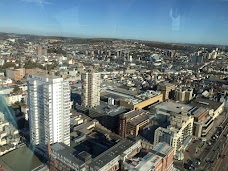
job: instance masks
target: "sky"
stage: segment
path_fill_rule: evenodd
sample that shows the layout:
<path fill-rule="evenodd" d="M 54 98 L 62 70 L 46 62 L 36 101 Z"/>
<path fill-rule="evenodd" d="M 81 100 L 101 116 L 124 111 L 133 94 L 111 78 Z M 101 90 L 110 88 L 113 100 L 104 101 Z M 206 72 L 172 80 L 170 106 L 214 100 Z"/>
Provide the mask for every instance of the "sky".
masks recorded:
<path fill-rule="evenodd" d="M 0 0 L 0 32 L 7 32 L 46 35 L 84 37 L 134 39 L 167 42 L 192 43 L 203 43 L 221 45 L 228 45 L 228 0 Z"/>

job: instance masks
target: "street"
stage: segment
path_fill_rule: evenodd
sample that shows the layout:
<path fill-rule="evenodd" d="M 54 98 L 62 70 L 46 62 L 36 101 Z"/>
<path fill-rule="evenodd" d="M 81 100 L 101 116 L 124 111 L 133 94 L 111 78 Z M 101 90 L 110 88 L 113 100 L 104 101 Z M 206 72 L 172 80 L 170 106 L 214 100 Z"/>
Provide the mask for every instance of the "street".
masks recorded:
<path fill-rule="evenodd" d="M 226 113 L 224 111 L 223 114 L 218 117 L 215 121 L 214 127 L 211 130 L 206 137 L 207 141 L 205 142 L 202 141 L 198 139 L 193 140 L 190 145 L 186 148 L 186 150 L 184 154 L 185 158 L 184 161 L 175 161 L 174 164 L 178 169 L 183 170 L 189 170 L 188 167 L 183 167 L 191 161 L 193 164 L 197 159 L 201 161 L 199 165 L 200 166 L 195 166 L 195 170 L 200 171 L 210 170 L 213 171 L 224 171 L 228 170 L 228 163 L 226 159 L 227 159 L 228 151 L 228 143 L 227 145 L 228 140 L 227 136 L 228 130 Z M 219 132 L 221 132 L 219 136 L 216 140 L 212 140 L 212 138 L 211 138 L 219 128 L 217 127 L 220 126 L 224 128 Z"/>

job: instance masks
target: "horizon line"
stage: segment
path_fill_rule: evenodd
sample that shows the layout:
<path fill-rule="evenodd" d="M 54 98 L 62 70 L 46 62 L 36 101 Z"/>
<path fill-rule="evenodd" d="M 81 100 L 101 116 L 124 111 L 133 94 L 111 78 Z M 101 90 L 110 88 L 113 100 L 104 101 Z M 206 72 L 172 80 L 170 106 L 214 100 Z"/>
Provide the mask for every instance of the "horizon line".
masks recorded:
<path fill-rule="evenodd" d="M 10 34 L 25 35 L 30 36 L 51 37 L 67 38 L 71 38 L 86 39 L 115 39 L 119 40 L 136 41 L 152 42 L 156 43 L 171 44 L 188 45 L 197 45 L 214 46 L 223 46 L 227 48 L 228 46 L 228 45 L 215 44 L 205 43 L 198 43 L 182 42 L 174 42 L 166 41 L 150 40 L 137 39 L 131 38 L 121 38 L 109 37 L 105 37 L 85 36 L 79 37 L 81 36 L 71 36 L 55 35 L 45 35 L 41 33 L 42 34 L 30 33 L 22 33 L 10 32 L 0 31 L 0 33 Z"/>

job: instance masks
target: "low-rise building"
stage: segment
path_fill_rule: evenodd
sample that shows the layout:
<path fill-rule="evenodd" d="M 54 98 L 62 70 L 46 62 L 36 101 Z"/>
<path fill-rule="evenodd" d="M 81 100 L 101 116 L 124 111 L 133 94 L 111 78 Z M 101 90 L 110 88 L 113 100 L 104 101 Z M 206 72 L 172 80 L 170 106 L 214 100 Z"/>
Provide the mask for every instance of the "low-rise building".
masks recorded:
<path fill-rule="evenodd" d="M 158 143 L 153 149 L 148 151 L 148 152 L 145 156 L 141 158 L 137 157 L 128 158 L 124 161 L 123 166 L 124 164 L 124 169 L 127 170 L 141 171 L 145 170 L 158 171 L 169 171 L 173 170 L 173 161 L 174 151 L 172 147 L 165 143 Z"/>
<path fill-rule="evenodd" d="M 193 135 L 197 137 L 202 137 L 206 136 L 213 126 L 214 122 L 213 118 L 209 115 L 209 110 L 205 109 L 205 108 L 200 107 L 196 109 L 193 113 L 194 118 L 193 131 Z"/>
<path fill-rule="evenodd" d="M 104 152 L 94 158 L 87 152 L 83 151 L 79 153 L 74 149 L 62 143 L 56 143 L 51 145 L 50 148 L 50 171 L 56 171 L 60 170 L 69 171 L 74 171 L 78 170 L 85 171 L 116 171 L 120 169 L 121 165 L 120 164 L 122 160 L 122 162 L 129 156 L 133 156 L 139 152 L 142 146 L 141 144 L 141 140 L 131 139 L 124 139 L 122 140 L 121 140 L 116 144 Z"/>
<path fill-rule="evenodd" d="M 118 88 L 112 89 L 114 88 L 109 88 L 107 89 L 103 89 L 102 91 L 102 95 L 108 97 L 110 97 L 114 99 L 114 101 L 118 101 L 118 104 L 126 108 L 135 110 L 136 109 L 142 109 L 156 103 L 164 101 L 163 100 L 163 94 L 160 93 L 155 91 L 149 90 L 145 92 L 139 93 L 135 93 L 133 94 L 132 92 L 122 89 Z"/>
<path fill-rule="evenodd" d="M 16 69 L 12 68 L 7 68 L 6 71 L 6 77 L 13 80 L 17 81 L 22 79 L 25 75 L 25 68 Z"/>
<path fill-rule="evenodd" d="M 159 104 L 154 107 L 155 109 L 156 114 L 158 115 L 162 115 L 171 116 L 169 115 L 173 114 L 187 113 L 191 114 L 194 108 L 193 106 L 188 105 L 184 104 L 171 101 L 167 102 L 164 102 Z"/>
<path fill-rule="evenodd" d="M 4 118 L 4 114 L 0 112 L 0 156 L 1 156 L 15 149 L 19 142 L 20 142 L 20 138 L 18 130 L 16 130 L 16 128 L 7 121 Z"/>
<path fill-rule="evenodd" d="M 223 102 L 217 102 L 212 100 L 201 98 L 197 98 L 193 100 L 191 104 L 193 106 L 202 107 L 209 110 L 209 115 L 212 116 L 213 119 L 217 118 L 224 110 L 224 107 L 225 103 Z"/>
<path fill-rule="evenodd" d="M 75 149 L 72 148 L 68 146 L 63 143 L 56 143 L 50 146 L 50 171 L 57 171 L 61 170 L 68 171 L 76 170 L 85 171 L 87 170 L 86 165 L 87 160 L 86 159 L 91 158 L 91 154 L 90 156 L 88 153 L 87 158 L 84 158 L 84 160 L 85 161 L 81 160 L 80 156 L 81 155 L 77 156 L 74 155 Z"/>
<path fill-rule="evenodd" d="M 14 94 L 7 94 L 9 95 L 5 95 L 5 99 L 6 101 L 9 106 L 15 103 L 16 102 L 20 102 L 22 100 L 23 96 L 22 94 L 12 95 Z"/>

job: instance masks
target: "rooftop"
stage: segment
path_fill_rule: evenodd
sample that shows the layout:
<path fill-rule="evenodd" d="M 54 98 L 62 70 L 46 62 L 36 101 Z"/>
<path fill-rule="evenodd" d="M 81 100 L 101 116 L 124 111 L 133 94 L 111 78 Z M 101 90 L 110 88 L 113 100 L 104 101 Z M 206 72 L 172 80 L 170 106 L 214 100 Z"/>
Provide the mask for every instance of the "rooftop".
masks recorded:
<path fill-rule="evenodd" d="M 37 77 L 43 78 L 54 79 L 60 79 L 61 77 L 53 75 L 46 74 L 42 73 L 33 73 L 35 74 L 30 74 L 29 73 L 28 78 Z"/>
<path fill-rule="evenodd" d="M 175 85 L 168 82 L 163 82 L 158 85 L 160 86 L 169 86 L 167 87 L 171 86 L 175 86 Z"/>
<path fill-rule="evenodd" d="M 119 106 L 112 105 L 108 105 L 108 104 L 102 101 L 99 103 L 101 104 L 92 109 L 100 113 L 101 114 L 113 116 L 121 114 L 126 112 L 129 111 L 129 110 L 123 107 Z"/>
<path fill-rule="evenodd" d="M 173 150 L 172 147 L 171 148 L 168 144 L 161 142 L 160 142 L 152 149 L 155 151 L 159 152 L 164 155 L 167 155 Z"/>
<path fill-rule="evenodd" d="M 89 165 L 94 168 L 96 169 L 100 169 L 101 168 L 111 161 L 117 157 L 119 157 L 122 153 L 136 143 L 135 142 L 135 141 L 129 139 L 125 139 L 123 140 L 122 140 L 118 143 L 112 147 L 95 158 Z"/>
<path fill-rule="evenodd" d="M 149 119 L 149 115 L 147 114 L 143 115 L 141 117 L 141 115 L 135 118 L 134 118 L 131 120 L 129 122 L 134 125 L 137 125 L 143 122 L 144 122 L 144 121 Z"/>
<path fill-rule="evenodd" d="M 65 158 L 70 161 L 76 163 L 78 164 L 76 165 L 83 165 L 84 163 L 84 162 L 76 158 L 73 154 L 75 151 L 76 150 L 68 146 L 63 143 L 56 143 L 51 145 L 51 150 L 55 152 L 61 156 L 61 157 Z"/>
<path fill-rule="evenodd" d="M 165 102 L 161 103 L 156 106 L 155 105 L 155 109 L 158 109 L 171 112 L 178 113 L 178 114 L 183 112 L 186 113 L 184 112 L 189 112 L 194 108 L 191 106 L 180 103 L 174 102 L 170 101 L 172 102 Z"/>
<path fill-rule="evenodd" d="M 208 110 L 204 109 L 206 108 L 200 107 L 198 108 L 193 112 L 194 116 L 194 117 L 198 118 L 199 117 Z"/>
<path fill-rule="evenodd" d="M 145 115 L 149 114 L 149 112 L 145 110 L 132 110 L 126 113 L 122 114 L 122 117 L 126 117 L 126 119 L 131 119 L 140 115 Z"/>
<path fill-rule="evenodd" d="M 214 101 L 207 99 L 201 98 L 197 98 L 193 100 L 191 104 L 193 106 L 202 107 L 208 109 L 208 108 L 211 109 L 217 110 L 221 105 L 223 103 Z"/>
<path fill-rule="evenodd" d="M 159 95 L 160 93 L 161 92 L 152 91 L 154 90 L 149 90 L 145 92 L 137 93 L 129 91 L 124 89 L 116 88 L 109 88 L 107 89 L 103 89 L 101 94 L 104 96 L 109 97 L 111 97 L 115 99 L 121 99 L 125 101 L 129 102 L 133 104 L 136 104 L 150 98 L 152 98 Z"/>
<path fill-rule="evenodd" d="M 140 171 L 148 170 L 152 169 L 153 171 L 154 169 L 158 163 L 162 160 L 162 157 L 155 154 L 149 152 L 146 156 L 145 155 L 141 161 L 140 161 L 136 167 L 136 169 Z"/>

